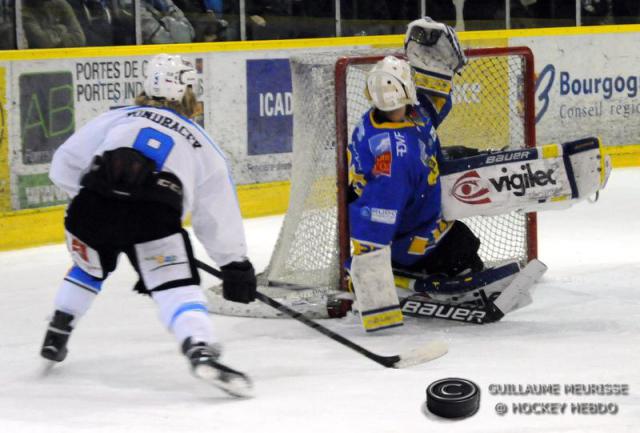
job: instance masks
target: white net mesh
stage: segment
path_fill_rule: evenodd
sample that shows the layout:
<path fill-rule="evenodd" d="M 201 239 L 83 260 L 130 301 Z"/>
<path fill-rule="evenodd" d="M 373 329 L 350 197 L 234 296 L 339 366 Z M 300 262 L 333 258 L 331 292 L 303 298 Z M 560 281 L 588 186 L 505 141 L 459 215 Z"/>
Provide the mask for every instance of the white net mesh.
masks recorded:
<path fill-rule="evenodd" d="M 290 204 L 269 266 L 261 278 L 262 285 L 282 283 L 312 287 L 338 289 L 340 285 L 336 167 L 335 65 L 337 58 L 336 54 L 315 54 L 291 58 L 291 65 L 295 111 L 294 122 L 293 161 Z M 482 149 L 498 149 L 508 146 L 512 148 L 525 146 L 524 113 L 523 99 L 524 65 L 521 57 L 514 55 L 477 58 L 472 54 L 462 76 L 456 77 L 453 96 L 454 108 L 438 131 L 443 146 L 458 145 Z M 526 215 L 512 214 L 500 216 L 471 218 L 465 221 L 481 239 L 480 256 L 489 263 L 511 260 L 527 261 L 528 225 Z M 345 77 L 337 80 L 346 80 L 346 100 L 339 99 L 339 104 L 346 104 L 349 135 L 369 105 L 364 95 L 365 75 L 378 58 L 372 57 L 363 64 L 349 66 Z M 388 53 L 376 52 L 376 56 Z"/>
<path fill-rule="evenodd" d="M 289 207 L 273 254 L 268 268 L 264 274 L 269 280 L 315 287 L 337 287 L 339 279 L 336 192 L 336 151 L 334 74 L 336 54 L 324 55 L 315 54 L 290 59 L 295 112 L 294 118 L 293 159 L 292 175 Z"/>

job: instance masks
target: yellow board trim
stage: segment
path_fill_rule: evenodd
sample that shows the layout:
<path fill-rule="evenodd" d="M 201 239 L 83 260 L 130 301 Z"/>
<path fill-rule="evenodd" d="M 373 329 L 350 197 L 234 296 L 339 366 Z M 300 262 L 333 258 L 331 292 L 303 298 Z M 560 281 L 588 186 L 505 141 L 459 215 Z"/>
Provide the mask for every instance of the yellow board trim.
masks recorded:
<path fill-rule="evenodd" d="M 260 41 L 243 41 L 181 44 L 98 47 L 87 47 L 56 49 L 41 49 L 7 50 L 0 51 L 0 61 L 33 60 L 73 58 L 112 57 L 150 55 L 162 53 L 182 53 L 227 52 L 324 48 L 368 45 L 374 48 L 402 48 L 404 36 L 400 35 L 336 37 L 305 39 L 291 39 Z M 640 24 L 626 25 L 567 27 L 509 30 L 471 31 L 459 32 L 461 42 L 482 41 L 494 39 L 522 38 L 548 36 L 563 36 L 629 33 L 640 32 Z"/>
<path fill-rule="evenodd" d="M 550 145 L 546 145 L 542 146 L 542 155 L 544 159 L 553 158 L 557 158 L 560 154 L 560 147 L 556 144 L 548 144 Z"/>
<path fill-rule="evenodd" d="M 58 206 L 39 209 L 0 213 L 0 251 L 31 247 L 52 243 L 58 243 L 64 241 L 64 233 L 63 226 L 65 206 Z M 286 213 L 289 200 L 290 181 L 260 184 L 242 185 L 237 187 L 237 193 L 243 218 L 248 218 Z"/>
<path fill-rule="evenodd" d="M 10 177 L 9 148 L 9 130 L 8 113 L 6 109 L 7 105 L 6 94 L 7 94 L 6 81 L 6 68 L 0 68 L 0 116 L 2 120 L 2 124 L 0 124 L 0 212 L 5 212 L 11 210 Z"/>
<path fill-rule="evenodd" d="M 368 332 L 374 331 L 383 328 L 394 326 L 398 326 L 403 324 L 403 315 L 399 308 L 396 309 L 379 313 L 367 315 L 363 312 L 362 319 L 362 324 L 364 329 Z"/>
<path fill-rule="evenodd" d="M 611 156 L 611 159 L 613 168 L 634 167 L 640 167 L 640 144 L 628 144 L 630 145 L 608 146 L 603 146 L 604 153 Z"/>
<path fill-rule="evenodd" d="M 403 41 L 403 35 L 387 35 L 389 36 L 326 38 L 300 39 L 260 41 L 246 41 L 203 43 L 119 46 L 109 47 L 87 47 L 56 49 L 35 49 L 0 51 L 0 61 L 31 60 L 102 57 L 114 57 L 152 55 L 163 53 L 172 54 L 208 53 L 215 52 L 230 52 L 301 49 L 337 47 L 345 47 L 359 45 L 369 45 L 373 48 L 402 47 Z"/>

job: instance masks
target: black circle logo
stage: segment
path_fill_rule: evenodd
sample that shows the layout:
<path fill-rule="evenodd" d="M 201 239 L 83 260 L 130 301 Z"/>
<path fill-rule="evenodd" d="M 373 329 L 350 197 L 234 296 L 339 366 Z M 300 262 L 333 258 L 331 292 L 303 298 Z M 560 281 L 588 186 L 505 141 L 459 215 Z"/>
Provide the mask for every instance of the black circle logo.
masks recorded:
<path fill-rule="evenodd" d="M 433 414 L 447 418 L 461 418 L 468 417 L 476 413 L 479 408 L 480 396 L 480 389 L 476 384 L 466 379 L 456 378 L 444 378 L 436 381 L 430 384 L 426 391 L 427 400 L 426 401 L 427 407 Z"/>

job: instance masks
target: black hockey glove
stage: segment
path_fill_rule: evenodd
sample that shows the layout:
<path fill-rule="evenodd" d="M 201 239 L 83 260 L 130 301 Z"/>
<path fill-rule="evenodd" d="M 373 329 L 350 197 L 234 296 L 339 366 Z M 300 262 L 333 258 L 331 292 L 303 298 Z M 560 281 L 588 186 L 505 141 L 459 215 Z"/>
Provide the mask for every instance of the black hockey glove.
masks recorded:
<path fill-rule="evenodd" d="M 257 282 L 254 269 L 251 263 L 247 260 L 240 262 L 232 262 L 221 267 L 223 284 L 222 285 L 222 291 L 224 299 L 234 302 L 247 303 L 254 301 L 256 298 L 256 292 Z"/>

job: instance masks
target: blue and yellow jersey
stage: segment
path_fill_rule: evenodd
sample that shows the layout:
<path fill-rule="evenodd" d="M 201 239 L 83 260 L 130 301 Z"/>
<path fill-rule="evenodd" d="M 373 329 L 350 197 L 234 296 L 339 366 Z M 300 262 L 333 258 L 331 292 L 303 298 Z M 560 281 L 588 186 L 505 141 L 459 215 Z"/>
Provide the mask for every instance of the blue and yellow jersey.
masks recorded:
<path fill-rule="evenodd" d="M 438 162 L 441 157 L 440 144 L 429 112 L 420 107 L 416 106 L 411 108 L 405 122 L 378 122 L 373 109 L 366 112 L 353 132 L 352 140 L 348 147 L 349 177 L 350 186 L 356 197 L 349 205 L 350 232 L 355 254 L 360 254 L 385 245 L 391 245 L 393 261 L 402 265 L 411 265 L 429 252 L 452 224 L 441 220 L 441 189 Z"/>

